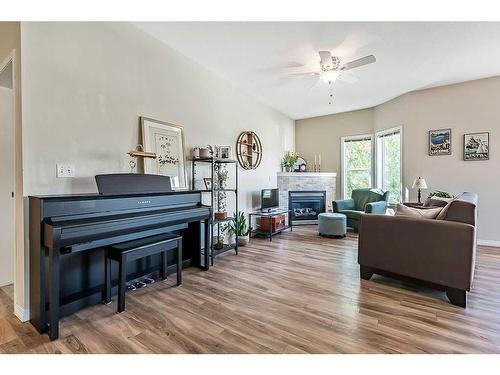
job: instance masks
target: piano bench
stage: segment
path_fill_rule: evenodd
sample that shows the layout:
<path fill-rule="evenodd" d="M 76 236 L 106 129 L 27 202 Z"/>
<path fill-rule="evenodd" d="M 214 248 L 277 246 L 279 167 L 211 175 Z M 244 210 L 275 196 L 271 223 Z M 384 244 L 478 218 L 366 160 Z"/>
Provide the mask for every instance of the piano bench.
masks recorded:
<path fill-rule="evenodd" d="M 106 303 L 111 302 L 111 260 L 119 262 L 118 302 L 117 310 L 119 313 L 125 311 L 125 296 L 127 277 L 127 262 L 139 259 L 152 255 L 161 254 L 162 259 L 161 266 L 161 278 L 166 280 L 167 274 L 167 252 L 171 250 L 177 250 L 177 285 L 182 285 L 182 237 L 174 234 L 164 234 L 145 238 L 121 243 L 106 248 L 105 255 L 105 289 L 103 298 Z"/>

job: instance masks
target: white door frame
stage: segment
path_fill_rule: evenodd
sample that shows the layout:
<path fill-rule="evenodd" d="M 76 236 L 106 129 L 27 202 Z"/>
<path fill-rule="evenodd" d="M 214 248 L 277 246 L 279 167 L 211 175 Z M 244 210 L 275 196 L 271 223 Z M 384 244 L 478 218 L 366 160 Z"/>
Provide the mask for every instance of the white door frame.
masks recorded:
<path fill-rule="evenodd" d="M 17 82 L 16 78 L 15 61 L 15 50 L 12 50 L 8 56 L 4 59 L 0 65 L 0 74 L 7 68 L 9 64 L 12 64 L 12 93 L 13 97 L 12 106 L 12 118 L 11 135 L 10 135 L 12 147 L 12 192 L 16 195 L 16 180 L 17 176 L 16 165 L 16 155 L 17 151 L 16 142 L 16 128 L 17 124 L 16 107 L 16 90 L 15 90 Z M 12 197 L 13 213 L 15 215 L 12 219 L 12 229 L 11 227 L 13 243 L 13 265 L 12 263 L 13 271 L 14 296 L 16 296 L 17 259 L 18 259 L 16 226 L 17 222 L 17 207 L 16 202 L 17 196 Z"/>
<path fill-rule="evenodd" d="M 377 161 L 378 161 L 380 151 L 379 142 L 379 137 L 391 133 L 399 131 L 400 135 L 400 192 L 401 200 L 404 201 L 403 192 L 403 150 L 404 146 L 403 137 L 403 124 L 395 127 L 385 129 L 377 131 L 375 134 L 374 144 L 375 148 L 375 153 L 374 157 L 375 161 L 375 168 L 374 172 L 375 176 L 375 186 L 380 189 L 382 189 L 381 182 L 380 184 L 381 175 Z M 395 205 L 394 202 L 389 202 L 393 205 Z M 400 201 L 396 203 L 401 203 Z"/>

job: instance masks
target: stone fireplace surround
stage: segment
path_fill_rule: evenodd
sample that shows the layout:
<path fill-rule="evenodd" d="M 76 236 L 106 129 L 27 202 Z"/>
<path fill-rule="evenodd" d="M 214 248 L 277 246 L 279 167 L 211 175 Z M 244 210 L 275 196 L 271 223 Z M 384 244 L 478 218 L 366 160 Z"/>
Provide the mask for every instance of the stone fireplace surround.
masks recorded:
<path fill-rule="evenodd" d="M 332 172 L 277 172 L 277 186 L 279 190 L 279 199 L 280 207 L 283 208 L 288 209 L 289 191 L 313 191 L 315 190 L 326 191 L 326 211 L 332 211 L 332 202 L 336 196 L 336 173 Z"/>

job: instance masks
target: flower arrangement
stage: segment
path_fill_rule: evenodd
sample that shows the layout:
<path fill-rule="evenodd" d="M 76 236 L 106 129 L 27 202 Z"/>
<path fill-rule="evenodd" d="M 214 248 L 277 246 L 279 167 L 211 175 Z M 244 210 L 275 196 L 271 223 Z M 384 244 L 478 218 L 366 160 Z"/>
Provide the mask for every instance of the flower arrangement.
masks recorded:
<path fill-rule="evenodd" d="M 293 166 L 294 166 L 298 159 L 298 155 L 295 152 L 287 151 L 284 156 L 282 160 L 282 166 L 284 166 L 287 171 L 288 171 L 292 170 Z"/>

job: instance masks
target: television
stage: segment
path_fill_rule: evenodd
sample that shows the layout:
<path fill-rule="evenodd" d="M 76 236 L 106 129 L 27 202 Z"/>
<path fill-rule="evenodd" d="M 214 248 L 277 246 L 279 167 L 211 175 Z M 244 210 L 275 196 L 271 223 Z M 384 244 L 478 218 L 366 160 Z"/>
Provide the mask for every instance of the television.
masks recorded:
<path fill-rule="evenodd" d="M 278 189 L 263 189 L 261 192 L 261 209 L 264 210 L 270 210 L 270 209 L 279 207 L 279 198 Z"/>

